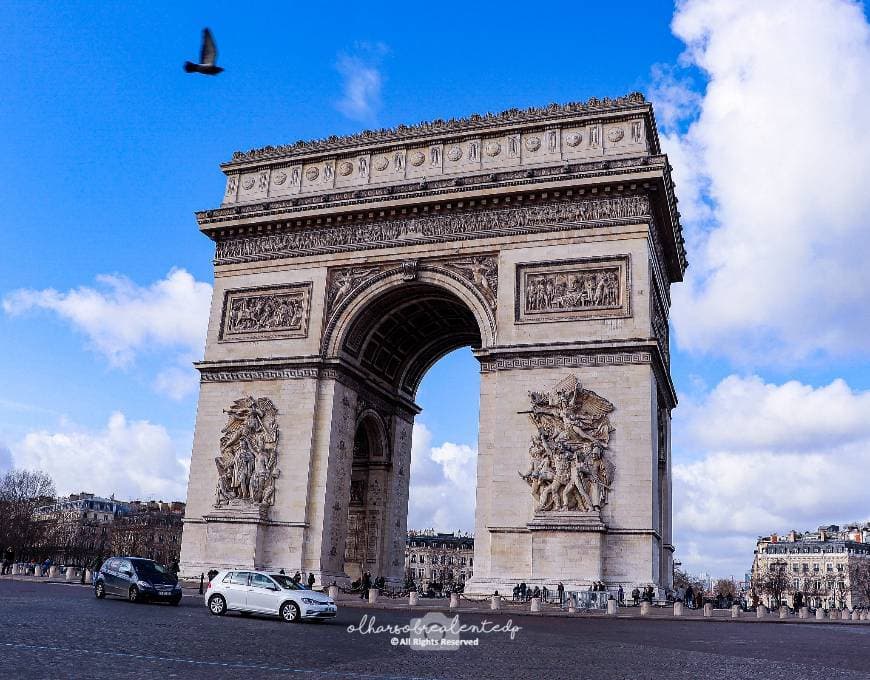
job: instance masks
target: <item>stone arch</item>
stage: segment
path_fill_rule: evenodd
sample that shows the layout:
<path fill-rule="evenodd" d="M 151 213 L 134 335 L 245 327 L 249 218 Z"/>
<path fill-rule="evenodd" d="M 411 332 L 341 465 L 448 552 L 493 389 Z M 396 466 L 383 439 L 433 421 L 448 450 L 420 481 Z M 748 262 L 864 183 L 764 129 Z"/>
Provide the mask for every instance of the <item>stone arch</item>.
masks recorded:
<path fill-rule="evenodd" d="M 462 275 L 438 263 L 430 264 L 422 263 L 410 270 L 401 266 L 390 268 L 367 279 L 347 296 L 330 315 L 324 332 L 323 351 L 326 357 L 347 360 L 368 369 L 412 397 L 424 374 L 443 355 L 462 346 L 485 348 L 496 345 L 496 324 L 494 310 L 484 294 Z M 377 364 L 378 354 L 389 357 L 391 364 L 387 366 Z"/>

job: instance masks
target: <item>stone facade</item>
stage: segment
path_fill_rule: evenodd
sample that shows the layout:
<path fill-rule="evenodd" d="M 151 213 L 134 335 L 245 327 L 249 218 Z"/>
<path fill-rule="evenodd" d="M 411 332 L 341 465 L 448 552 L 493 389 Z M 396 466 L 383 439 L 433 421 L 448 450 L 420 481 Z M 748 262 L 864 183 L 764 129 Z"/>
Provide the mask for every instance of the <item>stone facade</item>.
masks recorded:
<path fill-rule="evenodd" d="M 626 97 L 431 123 L 240 153 L 222 167 L 228 179 L 222 206 L 196 214 L 202 231 L 216 242 L 214 290 L 198 407 L 182 551 L 182 572 L 193 575 L 213 567 L 266 567 L 314 573 L 323 582 L 351 580 L 366 570 L 398 585 L 403 579 L 411 442 L 416 389 L 427 369 L 446 352 L 470 345 L 481 365 L 480 430 L 473 576 L 466 585 L 470 592 L 506 591 L 519 580 L 583 588 L 593 581 L 668 586 L 671 574 L 670 412 L 677 402 L 669 374 L 667 325 L 671 283 L 681 281 L 687 263 L 667 158 L 661 154 L 651 106 L 635 93 Z M 246 414 L 232 431 L 227 417 L 240 403 L 272 405 L 268 417 Z M 255 490 L 257 478 L 270 485 L 267 500 Z"/>
<path fill-rule="evenodd" d="M 840 528 L 837 524 L 819 527 L 817 531 L 800 533 L 792 531 L 782 537 L 776 534 L 759 538 L 754 555 L 751 578 L 754 584 L 762 583 L 766 574 L 776 568 L 786 573 L 789 585 L 782 597 L 789 606 L 794 606 L 795 593 L 801 592 L 804 605 L 829 609 L 868 607 L 870 603 L 864 593 L 870 590 L 866 585 L 852 582 L 859 572 L 856 568 L 860 563 L 870 564 L 870 523 Z M 758 593 L 769 607 L 772 600 L 770 594 Z M 861 570 L 860 578 L 866 579 L 867 575 Z"/>
<path fill-rule="evenodd" d="M 452 533 L 440 533 L 430 529 L 423 531 L 408 531 L 405 552 L 405 578 L 407 583 L 413 582 L 419 591 L 425 592 L 431 589 L 441 591 L 463 589 L 465 582 L 473 576 L 474 564 L 474 537 Z"/>

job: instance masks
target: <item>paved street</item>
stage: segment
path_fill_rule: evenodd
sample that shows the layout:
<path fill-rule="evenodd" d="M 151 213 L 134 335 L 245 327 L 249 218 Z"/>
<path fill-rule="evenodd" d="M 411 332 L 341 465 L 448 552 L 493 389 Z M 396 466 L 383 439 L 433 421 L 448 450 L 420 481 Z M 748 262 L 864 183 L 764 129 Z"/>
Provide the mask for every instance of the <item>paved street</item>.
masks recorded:
<path fill-rule="evenodd" d="M 389 633 L 363 635 L 347 632 L 348 625 L 358 625 L 363 614 L 375 614 L 378 624 L 407 625 L 411 616 L 403 611 L 343 607 L 337 622 L 286 624 L 272 619 L 231 615 L 220 618 L 209 615 L 198 597 L 185 597 L 180 606 L 132 604 L 118 599 L 96 600 L 88 587 L 0 579 L 0 610 L 3 620 L 0 660 L 3 677 L 28 678 L 325 678 L 357 680 L 432 678 L 479 680 L 483 678 L 625 680 L 672 678 L 695 680 L 710 678 L 739 679 L 870 678 L 870 626 L 655 620 L 564 618 L 513 616 L 514 624 L 521 626 L 513 642 L 507 634 L 479 635 L 479 645 L 452 651 L 418 651 L 391 645 Z M 484 615 L 468 613 L 460 615 L 462 624 L 479 624 Z M 485 614 L 487 619 L 503 625 L 509 616 Z"/>

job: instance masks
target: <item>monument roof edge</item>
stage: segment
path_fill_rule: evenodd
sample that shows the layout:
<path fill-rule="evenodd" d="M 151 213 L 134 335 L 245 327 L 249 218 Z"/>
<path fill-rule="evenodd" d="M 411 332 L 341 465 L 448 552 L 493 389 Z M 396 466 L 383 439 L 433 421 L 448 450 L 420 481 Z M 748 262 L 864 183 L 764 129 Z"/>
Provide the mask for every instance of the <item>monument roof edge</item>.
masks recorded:
<path fill-rule="evenodd" d="M 462 134 L 504 125 L 554 121 L 581 114 L 590 115 L 615 112 L 640 106 L 651 109 L 651 105 L 642 93 L 635 91 L 619 97 L 591 98 L 584 102 L 552 103 L 544 107 L 514 108 L 495 113 L 473 114 L 462 118 L 440 119 L 376 130 L 367 130 L 347 135 L 332 135 L 326 138 L 311 140 L 299 140 L 290 144 L 263 147 L 234 152 L 231 160 L 221 164 L 221 168 L 225 169 L 252 162 L 272 161 L 293 158 L 307 154 L 336 152 L 364 145 L 400 143 L 419 138 L 438 135 Z"/>

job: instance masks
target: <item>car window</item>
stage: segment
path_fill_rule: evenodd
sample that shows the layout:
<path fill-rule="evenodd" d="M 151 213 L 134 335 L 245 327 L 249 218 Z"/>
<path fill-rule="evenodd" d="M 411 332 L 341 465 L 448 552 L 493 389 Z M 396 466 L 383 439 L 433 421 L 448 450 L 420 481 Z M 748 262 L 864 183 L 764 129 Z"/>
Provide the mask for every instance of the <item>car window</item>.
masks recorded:
<path fill-rule="evenodd" d="M 274 584 L 270 578 L 264 575 L 253 573 L 251 579 L 251 585 L 256 587 L 267 588 L 274 588 Z"/>
<path fill-rule="evenodd" d="M 166 576 L 167 572 L 162 566 L 155 562 L 150 560 L 137 559 L 131 561 L 136 570 L 137 575 L 144 578 L 153 578 L 157 576 Z"/>
<path fill-rule="evenodd" d="M 299 590 L 303 589 L 289 577 L 285 575 L 281 574 L 273 574 L 272 577 L 282 588 L 289 590 Z"/>
<path fill-rule="evenodd" d="M 235 572 L 232 577 L 230 583 L 237 585 L 247 585 L 248 581 L 249 572 Z"/>
<path fill-rule="evenodd" d="M 117 561 L 119 562 L 116 568 L 116 570 L 122 573 L 126 571 L 132 571 L 132 566 L 129 560 L 122 560 Z"/>
<path fill-rule="evenodd" d="M 231 583 L 234 575 L 234 572 L 230 572 L 226 574 L 222 580 L 223 583 Z"/>
<path fill-rule="evenodd" d="M 118 565 L 120 561 L 116 558 L 107 560 L 103 567 L 104 571 L 105 570 L 117 571 Z"/>

